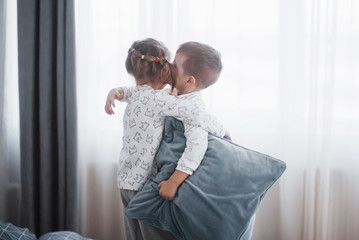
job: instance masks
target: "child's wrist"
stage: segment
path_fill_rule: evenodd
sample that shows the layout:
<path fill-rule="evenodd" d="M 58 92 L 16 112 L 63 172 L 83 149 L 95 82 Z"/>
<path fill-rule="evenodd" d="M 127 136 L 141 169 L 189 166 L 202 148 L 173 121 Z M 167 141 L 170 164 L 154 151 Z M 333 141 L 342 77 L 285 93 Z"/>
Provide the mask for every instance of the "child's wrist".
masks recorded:
<path fill-rule="evenodd" d="M 179 170 L 175 170 L 175 171 L 172 175 L 168 180 L 177 187 L 179 187 L 188 176 L 188 174 L 183 172 Z"/>
<path fill-rule="evenodd" d="M 182 181 L 174 179 L 170 179 L 171 184 L 175 186 L 177 189 L 182 183 Z"/>

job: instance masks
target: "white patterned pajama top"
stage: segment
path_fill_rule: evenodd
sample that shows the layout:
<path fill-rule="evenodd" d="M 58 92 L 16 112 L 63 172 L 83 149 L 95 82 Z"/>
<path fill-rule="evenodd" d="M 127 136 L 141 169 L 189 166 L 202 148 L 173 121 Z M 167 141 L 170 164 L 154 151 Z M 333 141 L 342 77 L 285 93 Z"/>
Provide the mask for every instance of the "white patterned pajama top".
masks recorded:
<path fill-rule="evenodd" d="M 176 97 L 171 95 L 165 90 L 155 90 L 147 85 L 141 85 L 134 88 L 123 88 L 125 97 L 121 100 L 128 103 L 124 113 L 123 122 L 124 131 L 123 140 L 123 147 L 121 151 L 119 162 L 118 183 L 118 188 L 138 191 L 143 186 L 147 179 L 153 176 L 156 170 L 156 166 L 154 162 L 154 158 L 162 138 L 165 116 L 172 116 L 182 121 L 185 127 L 186 145 L 187 146 L 181 158 L 179 159 L 177 169 L 190 175 L 196 170 L 202 160 L 207 149 L 208 141 L 208 131 L 217 136 L 223 137 L 225 133 L 224 127 L 213 117 L 205 113 L 204 103 L 201 98 L 201 93 L 197 92 L 181 95 Z"/>

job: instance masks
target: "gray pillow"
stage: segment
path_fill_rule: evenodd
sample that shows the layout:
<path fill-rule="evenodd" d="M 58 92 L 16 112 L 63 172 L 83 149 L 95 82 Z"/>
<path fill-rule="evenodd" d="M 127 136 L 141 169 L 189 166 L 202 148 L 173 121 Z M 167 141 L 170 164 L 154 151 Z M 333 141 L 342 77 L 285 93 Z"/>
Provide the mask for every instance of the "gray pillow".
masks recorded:
<path fill-rule="evenodd" d="M 20 240 L 35 240 L 37 239 L 36 235 L 26 228 L 21 228 L 14 225 L 10 223 L 5 223 L 1 221 L 0 222 L 0 239 L 3 240 L 15 240 L 13 239 Z"/>
<path fill-rule="evenodd" d="M 135 218 L 159 228 L 173 233 L 177 239 L 216 240 L 235 240 L 240 239 L 246 230 L 251 219 L 267 191 L 278 179 L 286 169 L 286 163 L 269 156 L 240 146 L 228 140 L 209 135 L 208 140 L 208 148 L 204 158 L 198 169 L 182 183 L 173 201 L 164 200 L 159 194 L 158 184 L 162 181 L 168 179 L 175 170 L 177 163 L 185 148 L 186 140 L 183 133 L 184 129 L 182 122 L 173 118 L 167 118 L 166 120 L 163 138 L 155 159 L 159 169 L 158 174 L 148 180 L 144 186 L 131 201 L 125 210 L 125 215 L 129 218 Z"/>

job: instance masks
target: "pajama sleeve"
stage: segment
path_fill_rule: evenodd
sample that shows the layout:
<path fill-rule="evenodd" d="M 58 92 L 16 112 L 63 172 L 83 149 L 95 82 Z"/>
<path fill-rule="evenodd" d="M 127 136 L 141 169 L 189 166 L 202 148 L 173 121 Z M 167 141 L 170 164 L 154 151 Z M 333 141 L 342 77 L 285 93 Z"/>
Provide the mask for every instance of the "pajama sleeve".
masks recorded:
<path fill-rule="evenodd" d="M 204 116 L 204 129 L 216 136 L 220 137 L 224 137 L 225 133 L 226 135 L 226 130 L 223 124 L 219 121 L 212 115 L 205 113 Z"/>
<path fill-rule="evenodd" d="M 183 121 L 185 131 L 184 132 L 186 139 L 186 147 L 179 161 L 176 169 L 186 173 L 190 175 L 197 169 L 203 159 L 208 147 L 208 131 L 218 137 L 222 137 L 225 135 L 226 131 L 223 125 L 213 116 L 209 114 L 204 114 L 200 113 L 197 117 L 197 119 L 203 119 L 199 126 L 189 124 L 190 121 Z M 195 117 L 190 115 L 186 115 L 186 117 Z"/>
<path fill-rule="evenodd" d="M 214 131 L 217 135 L 221 134 L 221 128 L 212 118 L 204 119 L 204 108 L 198 97 L 191 99 L 183 99 L 172 96 L 166 96 L 165 94 L 157 99 L 157 105 L 162 106 L 161 113 L 164 116 L 172 116 L 182 121 L 185 129 L 184 134 L 186 138 L 186 147 L 181 157 L 178 162 L 176 169 L 190 175 L 197 169 L 204 157 L 208 144 L 208 132 L 204 127 Z"/>
<path fill-rule="evenodd" d="M 181 157 L 178 162 L 176 169 L 181 171 L 190 175 L 197 169 L 203 159 L 208 146 L 208 132 L 202 128 L 192 125 L 184 124 L 185 129 L 184 134 L 186 138 L 186 147 Z"/>
<path fill-rule="evenodd" d="M 129 99 L 132 95 L 135 89 L 135 87 L 119 87 L 123 90 L 124 94 L 123 98 L 119 101 L 124 102 L 128 102 L 128 97 Z"/>

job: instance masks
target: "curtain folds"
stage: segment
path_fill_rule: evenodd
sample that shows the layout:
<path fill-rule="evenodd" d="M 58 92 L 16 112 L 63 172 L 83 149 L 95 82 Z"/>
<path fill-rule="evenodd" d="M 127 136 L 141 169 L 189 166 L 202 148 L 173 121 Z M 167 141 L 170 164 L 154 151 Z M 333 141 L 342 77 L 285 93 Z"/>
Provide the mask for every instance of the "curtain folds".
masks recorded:
<path fill-rule="evenodd" d="M 20 120 L 21 170 L 22 202 L 21 200 L 22 224 L 38 235 L 55 230 L 76 230 L 77 226 L 76 218 L 77 210 L 77 154 L 75 73 L 74 2 L 70 0 L 49 1 L 45 0 L 19 0 L 17 5 L 18 13 L 18 50 L 19 72 Z"/>
<path fill-rule="evenodd" d="M 4 99 L 4 93 L 5 69 L 5 51 L 6 21 L 6 13 L 5 8 L 6 10 L 5 0 L 0 0 L 0 116 L 1 130 L 2 128 L 3 119 Z"/>
<path fill-rule="evenodd" d="M 1 0 L 0 3 L 0 219 L 4 221 L 8 221 L 19 225 L 20 213 L 19 207 L 20 201 L 20 174 L 19 139 L 19 109 L 18 98 L 17 47 L 17 27 L 16 1 L 11 1 Z"/>
<path fill-rule="evenodd" d="M 4 71 L 5 67 L 5 34 L 6 30 L 5 29 L 6 23 L 5 8 L 6 8 L 5 4 L 5 0 L 0 0 L 0 219 L 6 218 L 6 212 L 5 214 L 6 208 L 5 198 L 6 188 L 6 180 L 7 180 L 5 168 L 5 143 L 4 145 L 5 139 L 5 129 L 3 115 L 4 111 L 4 102 L 5 98 L 4 95 L 5 75 Z"/>

